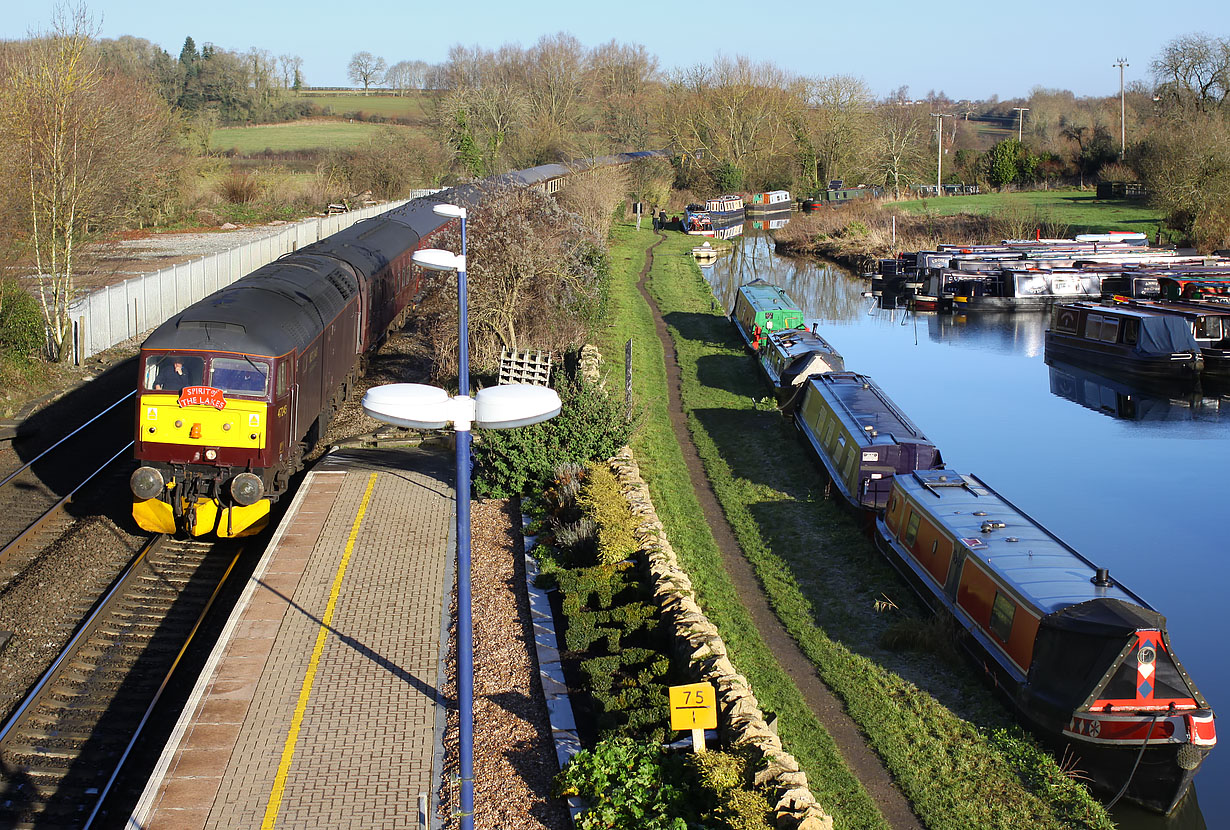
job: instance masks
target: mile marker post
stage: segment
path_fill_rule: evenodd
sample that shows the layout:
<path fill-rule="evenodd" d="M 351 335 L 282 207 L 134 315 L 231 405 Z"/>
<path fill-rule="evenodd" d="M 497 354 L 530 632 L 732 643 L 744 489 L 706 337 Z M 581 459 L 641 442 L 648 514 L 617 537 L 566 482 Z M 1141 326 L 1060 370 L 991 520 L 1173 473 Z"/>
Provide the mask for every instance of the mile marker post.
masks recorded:
<path fill-rule="evenodd" d="M 694 753 L 702 753 L 706 751 L 704 730 L 717 728 L 716 690 L 711 683 L 702 682 L 693 684 L 669 687 L 668 691 L 672 731 L 691 731 Z"/>

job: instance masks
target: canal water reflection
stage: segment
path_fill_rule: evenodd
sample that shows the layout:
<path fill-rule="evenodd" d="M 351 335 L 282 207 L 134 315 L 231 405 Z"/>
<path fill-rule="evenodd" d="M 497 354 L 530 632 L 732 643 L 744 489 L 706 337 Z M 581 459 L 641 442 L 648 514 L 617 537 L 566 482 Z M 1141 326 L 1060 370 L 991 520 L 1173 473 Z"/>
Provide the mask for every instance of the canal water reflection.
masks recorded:
<path fill-rule="evenodd" d="M 977 474 L 1165 614 L 1177 654 L 1217 713 L 1230 712 L 1230 665 L 1226 591 L 1230 583 L 1230 537 L 1224 517 L 1230 478 L 1230 397 L 1140 393 L 1115 380 L 1044 362 L 1044 335 L 1049 316 L 1043 313 L 941 315 L 875 307 L 863 296 L 869 283 L 832 265 L 775 255 L 769 236 L 750 230 L 734 241 L 735 251 L 702 269 L 719 301 L 730 311 L 738 285 L 758 277 L 783 287 L 845 359 L 847 369 L 872 376 L 942 451 L 949 468 Z M 1230 746 L 1218 746 L 1195 778 L 1200 807 L 1190 797 L 1169 823 L 1130 809 L 1115 808 L 1120 827 L 1206 827 L 1230 827 Z"/>

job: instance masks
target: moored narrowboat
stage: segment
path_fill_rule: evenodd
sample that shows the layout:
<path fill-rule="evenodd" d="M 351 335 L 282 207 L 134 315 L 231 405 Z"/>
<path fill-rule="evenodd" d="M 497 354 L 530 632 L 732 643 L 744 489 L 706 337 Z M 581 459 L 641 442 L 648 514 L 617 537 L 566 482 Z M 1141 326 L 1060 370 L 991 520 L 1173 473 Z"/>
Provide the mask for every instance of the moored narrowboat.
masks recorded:
<path fill-rule="evenodd" d="M 1127 799 L 1164 814 L 1172 811 L 1190 788 L 1192 777 L 1217 741 L 1213 712 L 1172 651 L 1164 616 L 976 477 L 945 470 L 920 470 L 894 477 L 885 512 L 876 522 L 876 543 L 933 609 L 949 613 L 969 635 L 965 643 L 977 660 L 989 669 L 1027 722 L 1058 745 L 1067 745 L 1077 753 L 1076 764 L 1106 793 L 1124 792 Z"/>
<path fill-rule="evenodd" d="M 711 218 L 702 205 L 696 204 L 690 204 L 685 207 L 682 226 L 683 231 L 689 235 L 714 236 L 714 232 Z"/>
<path fill-rule="evenodd" d="M 1165 314 L 1180 317 L 1189 324 L 1200 351 L 1203 362 L 1202 379 L 1230 383 L 1230 303 L 1201 300 L 1186 301 L 1163 301 L 1159 302 L 1131 301 L 1123 304 L 1127 307 L 1158 314 Z"/>
<path fill-rule="evenodd" d="M 844 370 L 844 359 L 828 342 L 813 329 L 799 328 L 773 332 L 762 339 L 760 354 L 760 364 L 779 397 L 784 397 L 799 389 L 809 378 L 815 375 Z"/>
<path fill-rule="evenodd" d="M 1046 359 L 1095 366 L 1101 371 L 1144 379 L 1186 382 L 1197 378 L 1203 365 L 1200 349 L 1187 322 L 1175 316 L 1153 313 L 1122 305 L 1103 305 L 1088 303 L 1074 303 L 1053 308 L 1050 327 L 1045 334 Z"/>
<path fill-rule="evenodd" d="M 752 194 L 744 200 L 745 210 L 750 213 L 789 211 L 792 206 L 792 200 L 790 192 L 785 190 L 772 191 Z"/>
<path fill-rule="evenodd" d="M 728 223 L 735 218 L 742 223 L 744 215 L 744 206 L 742 198 L 737 195 L 723 195 L 718 197 L 708 199 L 705 206 L 705 210 L 713 220 L 724 220 Z"/>
<path fill-rule="evenodd" d="M 828 473 L 833 485 L 847 502 L 860 511 L 875 511 L 883 508 L 887 502 L 892 477 L 918 469 L 943 468 L 941 453 L 870 377 L 851 372 L 833 372 L 813 376 L 807 382 L 802 400 L 794 416 L 797 425 L 807 438 Z"/>
<path fill-rule="evenodd" d="M 803 328 L 805 324 L 803 312 L 782 289 L 759 278 L 739 287 L 731 318 L 748 347 L 759 353 L 762 339 L 772 332 Z"/>

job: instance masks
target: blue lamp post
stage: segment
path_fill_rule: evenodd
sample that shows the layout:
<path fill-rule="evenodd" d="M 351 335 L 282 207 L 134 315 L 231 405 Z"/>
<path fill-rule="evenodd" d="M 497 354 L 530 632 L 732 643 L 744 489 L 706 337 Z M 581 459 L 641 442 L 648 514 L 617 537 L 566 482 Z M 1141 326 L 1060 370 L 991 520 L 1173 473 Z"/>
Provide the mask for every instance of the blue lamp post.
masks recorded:
<path fill-rule="evenodd" d="M 469 393 L 469 376 L 466 265 L 466 208 L 440 203 L 432 208 L 437 215 L 461 220 L 461 255 L 437 249 L 423 249 L 412 254 L 413 262 L 428 269 L 457 272 L 459 315 L 459 370 L 458 395 L 451 396 L 441 388 L 420 384 L 392 384 L 374 387 L 366 392 L 362 404 L 364 412 L 380 421 L 409 428 L 438 429 L 452 423 L 456 436 L 456 534 L 457 542 L 458 650 L 457 673 L 459 721 L 460 810 L 461 830 L 473 829 L 473 654 L 471 576 L 470 472 L 471 428 L 511 428 L 538 423 L 559 414 L 561 403 L 557 392 L 546 387 L 515 383 L 480 390 L 474 398 Z"/>

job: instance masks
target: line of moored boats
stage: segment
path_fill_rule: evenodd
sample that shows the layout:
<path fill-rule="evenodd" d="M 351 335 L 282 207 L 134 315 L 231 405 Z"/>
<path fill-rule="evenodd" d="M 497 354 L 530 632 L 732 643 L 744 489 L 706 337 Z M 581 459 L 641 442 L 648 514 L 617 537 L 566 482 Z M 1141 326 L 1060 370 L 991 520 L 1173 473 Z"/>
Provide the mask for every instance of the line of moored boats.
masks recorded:
<path fill-rule="evenodd" d="M 1117 233 L 1080 235 L 1072 239 L 1009 240 L 997 245 L 940 245 L 936 251 L 919 251 L 880 261 L 878 271 L 872 275 L 872 293 L 888 303 L 900 300 L 916 310 L 976 312 L 1051 309 L 1051 324 L 1046 335 L 1046 360 L 1096 367 L 1104 372 L 1146 382 L 1187 383 L 1202 381 L 1214 388 L 1230 384 L 1230 259 L 1149 247 L 1143 234 Z"/>
<path fill-rule="evenodd" d="M 758 279 L 740 288 L 731 318 L 825 470 L 832 490 L 867 519 L 879 548 L 933 610 L 950 614 L 967 634 L 963 641 L 1030 725 L 1053 744 L 1070 746 L 1097 788 L 1168 814 L 1188 792 L 1192 778 L 1217 740 L 1213 712 L 1173 652 L 1163 615 L 978 477 L 946 468 L 939 450 L 870 377 L 846 369 L 844 359 L 814 328 L 807 328 L 802 311 L 782 289 Z"/>

